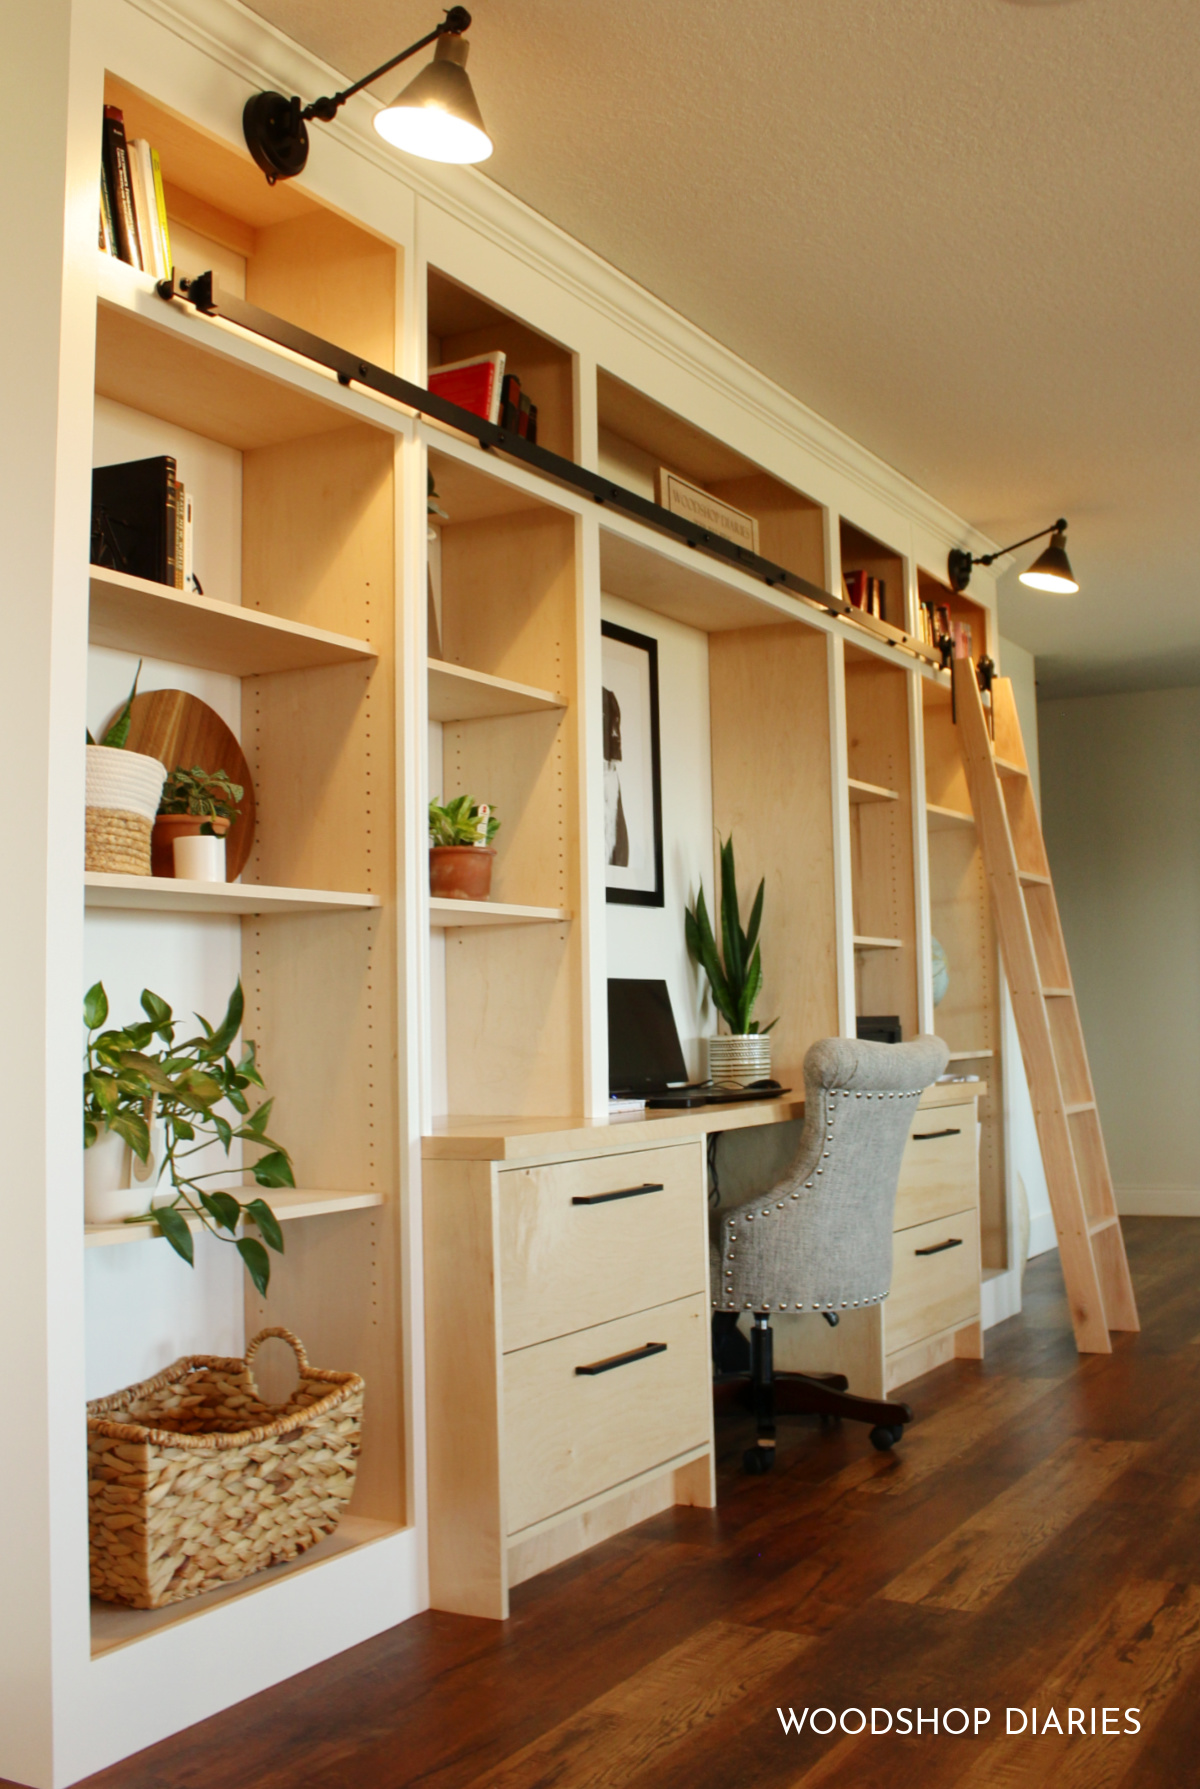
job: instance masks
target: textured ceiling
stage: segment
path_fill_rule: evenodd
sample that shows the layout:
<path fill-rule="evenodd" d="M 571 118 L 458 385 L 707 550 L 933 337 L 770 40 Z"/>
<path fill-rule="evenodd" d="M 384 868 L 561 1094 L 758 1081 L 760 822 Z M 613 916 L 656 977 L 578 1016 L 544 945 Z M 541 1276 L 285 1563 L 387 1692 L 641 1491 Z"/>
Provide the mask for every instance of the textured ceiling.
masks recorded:
<path fill-rule="evenodd" d="M 1200 587 L 1196 572 L 1200 476 L 1200 107 L 1200 6 L 1192 0 L 712 0 L 473 0 L 471 76 L 497 150 L 484 171 L 1002 543 L 1066 514 L 1081 596 L 1054 600 L 1004 581 L 1004 631 L 1037 654 L 1044 692 L 1200 682 Z M 439 15 L 436 0 L 257 0 L 254 10 L 353 78 L 424 33 Z"/>

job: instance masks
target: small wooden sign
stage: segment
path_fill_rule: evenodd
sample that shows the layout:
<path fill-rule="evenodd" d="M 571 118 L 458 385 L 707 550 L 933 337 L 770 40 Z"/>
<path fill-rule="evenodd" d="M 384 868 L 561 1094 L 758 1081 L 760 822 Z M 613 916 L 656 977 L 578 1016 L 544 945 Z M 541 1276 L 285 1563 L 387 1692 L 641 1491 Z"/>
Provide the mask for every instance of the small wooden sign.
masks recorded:
<path fill-rule="evenodd" d="M 731 506 L 667 468 L 660 468 L 658 474 L 658 503 L 672 513 L 685 517 L 710 532 L 729 539 L 757 554 L 758 550 L 758 524 L 756 518 Z"/>

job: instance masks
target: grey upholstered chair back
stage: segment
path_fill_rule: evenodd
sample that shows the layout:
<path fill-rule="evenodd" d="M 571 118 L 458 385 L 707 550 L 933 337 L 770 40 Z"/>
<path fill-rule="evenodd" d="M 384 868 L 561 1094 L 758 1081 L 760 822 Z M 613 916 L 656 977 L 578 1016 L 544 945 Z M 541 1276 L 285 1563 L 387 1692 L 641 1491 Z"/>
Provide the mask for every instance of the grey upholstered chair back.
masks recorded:
<path fill-rule="evenodd" d="M 713 1259 L 713 1303 L 717 1309 L 778 1312 L 835 1311 L 879 1302 L 891 1288 L 894 1209 L 902 1156 L 921 1092 L 944 1072 L 949 1052 L 939 1037 L 921 1036 L 906 1044 L 888 1045 L 836 1037 L 815 1043 L 805 1057 L 806 1115 L 798 1152 L 787 1174 L 769 1191 L 721 1214 Z"/>

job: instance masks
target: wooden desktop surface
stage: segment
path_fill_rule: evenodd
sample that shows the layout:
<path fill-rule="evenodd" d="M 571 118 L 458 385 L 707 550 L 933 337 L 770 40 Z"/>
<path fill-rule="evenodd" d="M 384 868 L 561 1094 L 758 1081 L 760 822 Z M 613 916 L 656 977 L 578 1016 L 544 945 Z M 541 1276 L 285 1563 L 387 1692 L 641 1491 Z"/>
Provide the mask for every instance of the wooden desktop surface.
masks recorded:
<path fill-rule="evenodd" d="M 422 1153 L 425 1160 L 482 1160 L 513 1161 L 621 1151 L 721 1132 L 804 1118 L 803 1075 L 784 1072 L 778 1077 L 791 1091 L 774 1100 L 702 1105 L 693 1108 L 649 1110 L 639 1113 L 597 1116 L 459 1117 L 435 1119 L 432 1131 L 422 1139 Z M 986 1093 L 986 1083 L 980 1080 L 936 1084 L 922 1095 L 922 1107 L 963 1103 Z"/>

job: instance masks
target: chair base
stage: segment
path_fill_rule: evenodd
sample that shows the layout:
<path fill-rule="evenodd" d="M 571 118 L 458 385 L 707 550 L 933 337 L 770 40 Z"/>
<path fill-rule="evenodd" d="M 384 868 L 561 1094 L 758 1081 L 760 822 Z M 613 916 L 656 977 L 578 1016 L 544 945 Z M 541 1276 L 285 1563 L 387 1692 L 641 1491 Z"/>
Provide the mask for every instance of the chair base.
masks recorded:
<path fill-rule="evenodd" d="M 761 1475 L 775 1463 L 775 1419 L 778 1414 L 816 1414 L 825 1423 L 845 1419 L 872 1424 L 869 1439 L 877 1451 L 890 1451 L 901 1438 L 914 1413 L 907 1403 L 865 1398 L 849 1392 L 847 1379 L 839 1374 L 774 1373 L 771 1325 L 765 1314 L 756 1314 L 750 1340 L 751 1366 L 750 1374 L 721 1375 L 717 1384 L 737 1387 L 733 1394 L 737 1402 L 756 1415 L 757 1443 L 742 1456 L 745 1471 Z"/>

